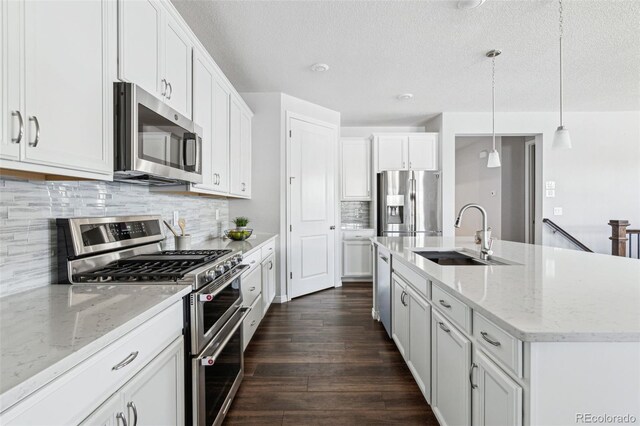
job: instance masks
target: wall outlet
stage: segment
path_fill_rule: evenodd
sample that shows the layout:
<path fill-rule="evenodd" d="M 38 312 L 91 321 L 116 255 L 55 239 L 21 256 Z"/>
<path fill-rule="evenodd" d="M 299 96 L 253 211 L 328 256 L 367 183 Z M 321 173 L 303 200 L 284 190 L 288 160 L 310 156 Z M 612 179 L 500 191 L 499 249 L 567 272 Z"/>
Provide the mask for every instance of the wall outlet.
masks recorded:
<path fill-rule="evenodd" d="M 547 198 L 554 198 L 555 196 L 555 190 L 553 189 L 547 189 L 545 193 Z"/>
<path fill-rule="evenodd" d="M 554 207 L 554 216 L 562 216 L 563 214 L 563 208 L 561 207 Z"/>
<path fill-rule="evenodd" d="M 545 185 L 545 189 L 549 190 L 557 188 L 556 187 L 555 181 L 546 181 Z"/>
<path fill-rule="evenodd" d="M 215 219 L 217 222 L 220 218 L 220 214 L 219 209 L 215 209 Z"/>
<path fill-rule="evenodd" d="M 172 225 L 175 226 L 179 225 L 178 224 L 179 218 L 179 211 L 175 210 L 177 211 L 173 211 L 173 221 Z"/>

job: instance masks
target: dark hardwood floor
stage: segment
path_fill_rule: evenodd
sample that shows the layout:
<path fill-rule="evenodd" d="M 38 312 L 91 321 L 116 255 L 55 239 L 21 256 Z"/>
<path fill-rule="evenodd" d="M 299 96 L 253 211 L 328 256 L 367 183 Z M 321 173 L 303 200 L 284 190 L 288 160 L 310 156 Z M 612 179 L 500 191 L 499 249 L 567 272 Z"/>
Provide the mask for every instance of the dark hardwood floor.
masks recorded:
<path fill-rule="evenodd" d="M 381 425 L 438 425 L 437 421 L 412 377 L 393 341 L 388 337 L 381 324 L 371 318 L 372 294 L 372 283 L 349 283 L 340 288 L 327 290 L 296 299 L 286 304 L 273 304 L 260 325 L 245 353 L 245 377 L 225 420 L 225 425 Z"/>

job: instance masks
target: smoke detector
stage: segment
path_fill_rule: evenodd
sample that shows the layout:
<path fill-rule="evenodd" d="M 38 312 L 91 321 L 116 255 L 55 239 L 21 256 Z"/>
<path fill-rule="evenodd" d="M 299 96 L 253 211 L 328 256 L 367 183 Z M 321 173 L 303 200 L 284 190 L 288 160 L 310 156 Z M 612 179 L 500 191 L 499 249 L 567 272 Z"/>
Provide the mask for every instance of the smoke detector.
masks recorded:
<path fill-rule="evenodd" d="M 401 101 L 405 101 L 413 99 L 414 95 L 410 93 L 405 93 L 397 96 L 397 99 Z"/>
<path fill-rule="evenodd" d="M 473 9 L 478 7 L 482 5 L 487 0 L 459 0 L 456 6 L 460 9 Z"/>
<path fill-rule="evenodd" d="M 328 65 L 324 63 L 316 63 L 311 66 L 310 69 L 315 72 L 324 72 L 328 70 L 329 70 L 329 65 Z"/>

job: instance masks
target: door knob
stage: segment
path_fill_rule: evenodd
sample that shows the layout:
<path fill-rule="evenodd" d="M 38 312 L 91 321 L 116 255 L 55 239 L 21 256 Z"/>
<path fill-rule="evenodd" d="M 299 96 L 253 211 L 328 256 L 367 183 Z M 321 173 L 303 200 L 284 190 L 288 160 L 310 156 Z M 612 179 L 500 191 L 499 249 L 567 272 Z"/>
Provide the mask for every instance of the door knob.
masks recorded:
<path fill-rule="evenodd" d="M 335 226 L 330 226 L 329 230 L 330 229 L 331 230 L 335 230 Z"/>

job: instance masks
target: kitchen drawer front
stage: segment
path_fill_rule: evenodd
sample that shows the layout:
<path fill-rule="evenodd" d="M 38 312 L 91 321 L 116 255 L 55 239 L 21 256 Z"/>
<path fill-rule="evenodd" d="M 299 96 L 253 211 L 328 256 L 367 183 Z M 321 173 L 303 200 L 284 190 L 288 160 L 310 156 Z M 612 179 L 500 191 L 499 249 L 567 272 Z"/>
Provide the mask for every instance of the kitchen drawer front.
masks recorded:
<path fill-rule="evenodd" d="M 434 284 L 431 289 L 432 295 L 432 302 L 433 306 L 458 325 L 463 328 L 466 332 L 471 333 L 471 309 L 465 304 L 453 296 L 441 289 L 436 285 Z"/>
<path fill-rule="evenodd" d="M 342 230 L 342 240 L 368 240 L 376 235 L 374 229 L 363 229 L 361 230 Z"/>
<path fill-rule="evenodd" d="M 254 302 L 251 307 L 251 311 L 245 319 L 243 323 L 243 350 L 246 348 L 259 325 L 262 318 L 262 295 L 259 295 Z"/>
<path fill-rule="evenodd" d="M 262 260 L 266 259 L 267 257 L 273 253 L 275 253 L 275 240 L 272 240 L 268 242 L 261 248 L 261 256 Z"/>
<path fill-rule="evenodd" d="M 248 255 L 244 255 L 243 259 L 242 264 L 248 265 L 250 267 L 244 273 L 243 277 L 247 276 L 253 269 L 260 265 L 262 258 L 262 254 L 260 248 L 252 252 Z"/>
<path fill-rule="evenodd" d="M 43 424 L 43 414 L 47 425 L 64 425 L 77 424 L 85 418 L 178 337 L 182 335 L 183 317 L 183 302 L 179 301 L 119 339 L 79 364 L 2 414 L 0 423 L 7 425 Z"/>
<path fill-rule="evenodd" d="M 397 260 L 393 259 L 392 262 L 392 270 L 405 279 L 417 291 L 427 298 L 431 297 L 430 296 L 430 282 L 427 278 L 420 274 L 415 271 L 408 266 Z"/>
<path fill-rule="evenodd" d="M 523 342 L 514 337 L 480 314 L 474 311 L 473 316 L 473 336 L 481 347 L 489 354 L 519 377 L 523 377 Z"/>
<path fill-rule="evenodd" d="M 247 307 L 252 305 L 261 292 L 261 288 L 262 284 L 261 279 L 261 268 L 254 268 L 248 273 L 242 276 L 241 285 L 241 289 L 243 300 L 243 306 Z"/>

